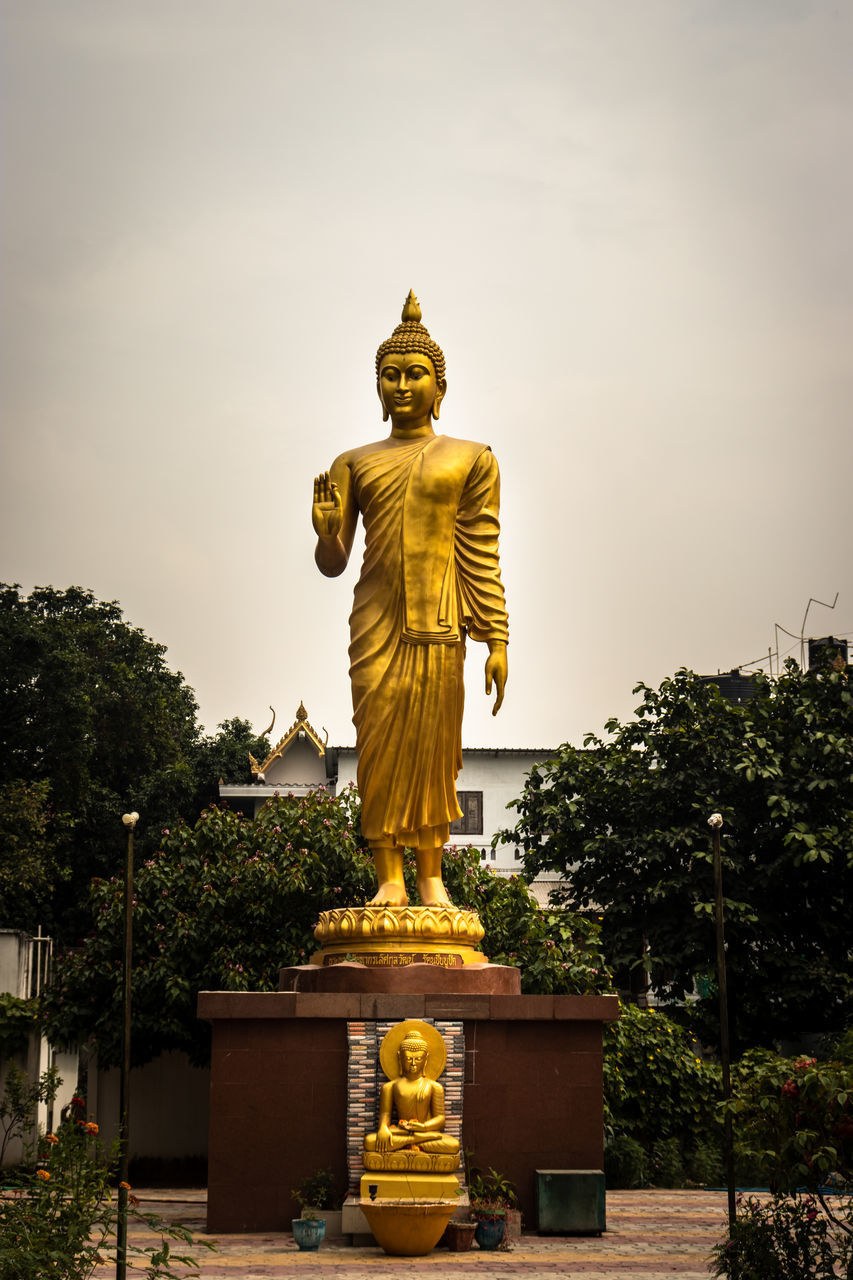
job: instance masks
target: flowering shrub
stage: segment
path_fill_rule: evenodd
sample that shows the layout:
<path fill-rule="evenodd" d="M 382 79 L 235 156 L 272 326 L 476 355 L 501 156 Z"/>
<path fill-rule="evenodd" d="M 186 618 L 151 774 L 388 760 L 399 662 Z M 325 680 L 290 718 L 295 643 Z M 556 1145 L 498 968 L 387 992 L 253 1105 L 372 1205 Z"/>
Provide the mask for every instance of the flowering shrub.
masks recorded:
<path fill-rule="evenodd" d="M 722 1131 L 714 1112 L 721 1095 L 720 1067 L 699 1058 L 691 1034 L 658 1010 L 645 1010 L 623 1004 L 620 1021 L 607 1025 L 604 1032 L 604 1096 L 608 1185 L 638 1186 L 650 1180 L 660 1185 L 679 1185 L 690 1174 L 701 1177 L 708 1172 L 708 1147 Z"/>
<path fill-rule="evenodd" d="M 55 1134 L 44 1135 L 31 1152 L 37 1167 L 18 1176 L 16 1190 L 0 1199 L 0 1280 L 44 1280 L 45 1276 L 63 1280 L 88 1280 L 97 1265 L 115 1260 L 113 1241 L 119 1212 L 110 1185 L 110 1167 L 117 1158 L 116 1146 L 106 1152 L 98 1138 L 98 1125 L 92 1121 L 68 1119 Z M 145 1262 L 148 1280 L 175 1278 L 188 1274 L 173 1269 L 173 1263 L 197 1272 L 199 1264 L 191 1254 L 171 1252 L 170 1239 L 192 1246 L 194 1237 L 184 1226 L 167 1224 L 155 1216 L 141 1214 L 131 1206 L 129 1216 L 161 1237 L 159 1246 L 148 1248 L 128 1244 L 128 1257 Z M 53 1075 L 49 1080 L 42 1078 L 43 1092 L 55 1093 L 57 1081 Z M 29 1117 L 16 1111 L 15 1131 L 21 1133 Z"/>
<path fill-rule="evenodd" d="M 29 1129 L 33 1123 L 39 1103 L 52 1103 L 59 1086 L 59 1077 L 55 1067 L 46 1071 L 38 1081 L 31 1082 L 29 1077 L 12 1061 L 7 1070 L 4 1092 L 0 1102 L 0 1168 L 9 1146 L 15 1139 L 25 1140 Z"/>
<path fill-rule="evenodd" d="M 820 1062 L 812 1057 L 783 1058 L 764 1050 L 752 1050 L 741 1059 L 734 1072 L 734 1096 L 730 1107 L 733 1117 L 737 1153 L 775 1190 L 786 1191 L 802 1185 L 815 1190 L 830 1174 L 843 1183 L 853 1183 L 853 1062 L 834 1060 Z"/>
<path fill-rule="evenodd" d="M 835 1263 L 845 1267 L 849 1262 L 849 1251 L 844 1239 L 834 1235 L 826 1219 L 819 1213 L 814 1197 L 793 1198 L 775 1195 L 772 1200 L 763 1202 L 753 1197 L 738 1199 L 737 1216 L 732 1236 L 714 1247 L 710 1269 L 713 1275 L 732 1280 L 835 1280 L 839 1274 Z"/>

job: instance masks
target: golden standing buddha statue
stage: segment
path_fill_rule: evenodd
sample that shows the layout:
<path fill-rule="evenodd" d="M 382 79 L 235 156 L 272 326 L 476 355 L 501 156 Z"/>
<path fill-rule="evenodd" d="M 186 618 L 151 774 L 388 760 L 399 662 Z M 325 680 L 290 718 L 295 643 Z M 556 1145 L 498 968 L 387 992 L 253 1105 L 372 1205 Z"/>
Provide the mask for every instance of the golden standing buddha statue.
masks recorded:
<path fill-rule="evenodd" d="M 410 291 L 398 326 L 376 354 L 377 391 L 391 431 L 388 438 L 344 452 L 314 482 L 313 525 L 318 537 L 315 560 L 324 576 L 338 576 L 348 563 L 359 512 L 365 525 L 365 552 L 350 619 L 350 662 L 363 833 L 371 848 L 379 886 L 371 906 L 404 907 L 408 901 L 403 877 L 403 849 L 415 849 L 418 890 L 423 906 L 450 904 L 441 876 L 441 858 L 451 822 L 461 816 L 454 783 L 462 763 L 463 668 L 467 638 L 486 643 L 485 685 L 487 696 L 496 691 L 493 715 L 501 707 L 507 675 L 507 619 L 498 555 L 500 481 L 497 463 L 488 446 L 434 433 L 447 386 L 443 353 L 422 324 L 419 302 Z"/>

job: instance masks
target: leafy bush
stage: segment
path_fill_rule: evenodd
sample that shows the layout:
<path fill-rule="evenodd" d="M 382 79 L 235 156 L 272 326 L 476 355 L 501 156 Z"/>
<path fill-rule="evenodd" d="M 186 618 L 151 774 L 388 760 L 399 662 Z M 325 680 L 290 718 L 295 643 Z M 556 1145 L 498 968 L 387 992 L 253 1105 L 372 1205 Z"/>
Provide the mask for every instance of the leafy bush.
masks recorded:
<path fill-rule="evenodd" d="M 55 1068 L 50 1068 L 36 1081 L 32 1081 L 15 1063 L 11 1063 L 7 1071 L 3 1097 L 0 1101 L 0 1168 L 8 1146 L 14 1140 L 27 1141 L 40 1103 L 53 1103 L 61 1081 Z"/>
<path fill-rule="evenodd" d="M 844 1183 L 853 1183 L 853 1063 L 833 1060 L 822 1062 L 810 1057 L 784 1058 L 764 1050 L 753 1050 L 743 1057 L 734 1070 L 734 1096 L 730 1105 L 735 1129 L 736 1152 L 740 1160 L 748 1162 L 773 1189 L 783 1191 L 802 1186 L 814 1189 L 831 1174 Z"/>
<path fill-rule="evenodd" d="M 731 1238 L 716 1245 L 713 1250 L 711 1268 L 713 1275 L 731 1280 L 837 1280 L 836 1264 L 849 1265 L 849 1250 L 843 1239 L 834 1238 L 827 1220 L 819 1213 L 814 1197 L 792 1198 L 780 1195 L 764 1203 L 753 1197 L 739 1199 L 737 1216 Z"/>
<path fill-rule="evenodd" d="M 606 1140 L 604 1155 L 604 1169 L 607 1188 L 637 1189 L 647 1186 L 650 1180 L 650 1164 L 647 1152 L 640 1142 L 624 1133 L 617 1132 Z"/>
<path fill-rule="evenodd" d="M 707 1145 L 721 1129 L 715 1113 L 721 1090 L 719 1067 L 699 1058 L 691 1034 L 658 1010 L 644 1010 L 624 1004 L 620 1020 L 607 1026 L 604 1033 L 604 1097 L 610 1186 L 639 1185 L 649 1178 L 663 1185 L 680 1185 L 685 1179 L 685 1166 L 690 1167 L 700 1139 Z M 644 1154 L 644 1163 L 640 1160 L 627 1138 L 637 1143 Z"/>
<path fill-rule="evenodd" d="M 30 1152 L 36 1166 L 19 1174 L 15 1191 L 0 1200 L 0 1280 L 42 1280 L 46 1275 L 61 1280 L 88 1280 L 97 1265 L 114 1260 L 113 1245 L 119 1210 L 111 1188 L 111 1167 L 117 1161 L 117 1145 L 105 1151 L 98 1138 L 98 1124 L 81 1118 L 65 1121 L 55 1134 L 45 1134 Z M 198 1271 L 199 1264 L 190 1253 L 172 1254 L 170 1241 L 193 1245 L 192 1233 L 180 1224 L 171 1225 L 152 1215 L 139 1214 L 131 1199 L 130 1218 L 162 1237 L 155 1247 L 127 1246 L 128 1257 L 145 1261 L 148 1280 L 184 1277 L 187 1272 L 173 1270 L 175 1264 Z M 33 1098 L 55 1096 L 58 1081 L 54 1073 L 48 1072 L 26 1092 L 18 1080 L 11 1090 L 7 1087 L 3 1102 L 5 1115 L 12 1117 L 10 1131 L 20 1134 L 29 1117 L 24 1108 Z M 85 1114 L 85 1103 L 74 1098 L 71 1109 L 73 1115 Z"/>
<path fill-rule="evenodd" d="M 25 1047 L 34 1022 L 39 1014 L 36 1000 L 16 996 L 9 992 L 0 992 L 0 1062 L 7 1056 Z"/>
<path fill-rule="evenodd" d="M 693 1150 L 688 1152 L 686 1172 L 689 1181 L 703 1186 L 720 1186 L 724 1184 L 726 1175 L 722 1141 L 720 1134 L 716 1141 L 712 1138 L 700 1139 Z"/>
<path fill-rule="evenodd" d="M 311 1210 L 320 1209 L 331 1209 L 336 1198 L 335 1176 L 332 1170 L 324 1169 L 307 1176 L 301 1180 L 292 1194 L 300 1207 L 302 1217 L 309 1218 L 317 1217 Z"/>

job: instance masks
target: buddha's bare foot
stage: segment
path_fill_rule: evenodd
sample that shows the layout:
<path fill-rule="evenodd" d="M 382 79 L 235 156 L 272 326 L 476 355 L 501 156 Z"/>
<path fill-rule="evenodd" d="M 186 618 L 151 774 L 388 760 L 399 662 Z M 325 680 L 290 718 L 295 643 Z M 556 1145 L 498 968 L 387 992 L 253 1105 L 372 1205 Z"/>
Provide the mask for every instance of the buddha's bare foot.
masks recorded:
<path fill-rule="evenodd" d="M 423 906 L 452 906 L 451 901 L 440 877 L 426 876 L 428 877 L 418 877 L 417 882 L 418 892 Z"/>
<path fill-rule="evenodd" d="M 377 894 L 371 899 L 367 905 L 380 907 L 385 906 L 392 906 L 399 907 L 406 906 L 408 902 L 407 894 L 404 886 L 391 881 L 380 884 Z"/>

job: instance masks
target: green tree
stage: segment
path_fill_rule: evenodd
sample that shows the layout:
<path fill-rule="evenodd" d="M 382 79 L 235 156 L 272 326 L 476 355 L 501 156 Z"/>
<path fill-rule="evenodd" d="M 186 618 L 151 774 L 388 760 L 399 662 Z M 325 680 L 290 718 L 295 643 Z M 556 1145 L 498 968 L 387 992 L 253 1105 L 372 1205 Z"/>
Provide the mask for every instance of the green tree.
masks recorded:
<path fill-rule="evenodd" d="M 556 870 L 566 881 L 556 900 L 576 909 L 598 907 L 604 915 L 602 934 L 605 957 L 625 985 L 630 970 L 649 969 L 658 994 L 680 1001 L 698 985 L 700 1025 L 709 1038 L 716 1022 L 715 951 L 708 816 L 716 810 L 724 817 L 722 839 L 730 1007 L 736 1044 L 769 1043 L 802 1031 L 843 1027 L 853 1013 L 853 768 L 853 698 L 847 673 L 831 670 L 803 673 L 792 663 L 775 683 L 758 674 L 752 699 L 742 707 L 727 702 L 716 687 L 683 670 L 655 690 L 640 684 L 643 700 L 632 721 L 607 723 L 607 739 L 589 735 L 582 750 L 565 745 L 554 759 L 533 769 L 519 803 L 520 821 L 504 838 L 525 849 L 525 876 Z"/>
<path fill-rule="evenodd" d="M 269 743 L 267 737 L 256 735 L 248 721 L 235 717 L 221 723 L 215 735 L 200 738 L 192 754 L 193 768 L 196 780 L 193 801 L 187 810 L 181 810 L 182 815 L 192 822 L 204 808 L 219 801 L 218 784 L 220 780 L 237 785 L 252 782 L 250 754 L 260 761 L 264 760 L 269 751 Z"/>
<path fill-rule="evenodd" d="M 47 783 L 41 805 L 74 818 L 63 830 L 55 830 L 57 855 L 71 883 L 60 912 L 56 899 L 46 906 L 48 927 L 68 938 L 81 923 L 75 905 L 85 894 L 89 877 L 111 871 L 122 855 L 120 814 L 135 807 L 149 823 L 178 811 L 194 793 L 196 782 L 192 757 L 199 738 L 194 695 L 180 674 L 166 668 L 164 648 L 124 621 L 118 604 L 98 602 L 91 592 L 74 586 L 62 592 L 46 586 L 24 597 L 17 586 L 0 586 L 0 785 Z M 14 896 L 2 904 L 3 924 L 17 927 L 19 906 Z"/>
<path fill-rule="evenodd" d="M 134 878 L 133 1060 L 140 1064 L 168 1049 L 184 1050 L 201 1065 L 209 1056 L 209 1029 L 195 1017 L 198 990 L 275 990 L 281 966 L 306 963 L 316 948 L 312 930 L 323 908 L 362 904 L 375 892 L 372 862 L 361 840 L 357 795 L 349 790 L 334 799 L 322 790 L 302 797 L 281 796 L 267 802 L 255 819 L 215 807 L 205 811 L 193 828 L 183 824 L 162 830 L 160 849 L 140 864 Z M 598 952 L 596 924 L 558 912 L 542 913 L 520 878 L 504 880 L 481 868 L 476 851 L 455 850 L 446 859 L 446 882 L 455 903 L 477 907 L 486 930 L 483 948 L 493 961 L 520 965 L 529 989 L 570 993 L 609 990 L 609 979 Z M 44 1004 L 47 1032 L 57 1043 L 96 1036 L 102 1063 L 115 1064 L 120 1056 L 121 963 L 123 932 L 123 882 L 119 876 L 93 883 L 90 904 L 94 928 L 80 949 L 59 959 Z M 406 873 L 414 890 L 414 862 Z"/>
<path fill-rule="evenodd" d="M 202 807 L 216 798 L 219 776 L 231 781 L 249 780 L 248 752 L 266 754 L 266 740 L 254 736 L 246 720 L 225 721 L 214 736 L 202 737 L 197 722 L 195 696 L 181 675 L 166 667 L 165 648 L 125 621 L 117 602 L 99 602 L 89 590 L 38 588 L 26 597 L 17 586 L 0 586 L 0 926 L 31 930 L 41 923 L 63 942 L 73 940 L 88 927 L 85 905 L 91 876 L 107 877 L 123 864 L 124 842 L 121 813 L 134 809 L 142 815 L 137 834 L 140 852 L 153 851 L 162 828 L 183 818 L 194 822 Z"/>
<path fill-rule="evenodd" d="M 21 779 L 13 779 L 0 784 L 0 916 L 0 926 L 12 926 L 32 933 L 50 918 L 54 893 L 59 885 L 70 878 L 70 870 L 62 853 L 63 842 L 71 833 L 73 825 L 69 814 L 57 815 L 50 805 L 50 783 L 46 780 L 28 782 Z"/>

